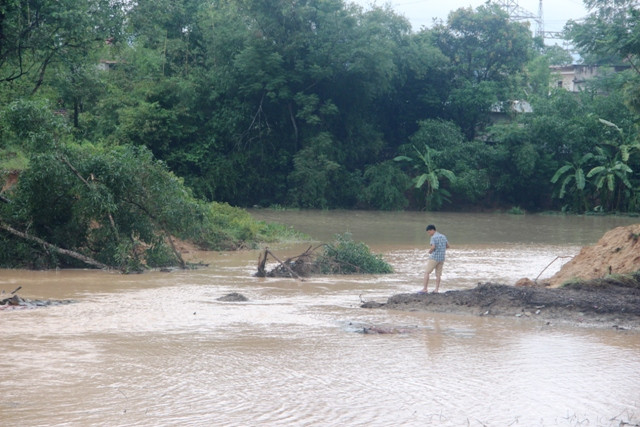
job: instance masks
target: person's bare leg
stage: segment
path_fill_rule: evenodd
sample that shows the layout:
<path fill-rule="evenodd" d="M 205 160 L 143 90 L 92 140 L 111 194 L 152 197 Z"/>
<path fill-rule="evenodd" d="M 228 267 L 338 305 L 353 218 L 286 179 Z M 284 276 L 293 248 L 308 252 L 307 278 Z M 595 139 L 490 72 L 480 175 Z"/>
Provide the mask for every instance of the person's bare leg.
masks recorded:
<path fill-rule="evenodd" d="M 424 278 L 424 282 L 423 280 L 424 286 L 421 292 L 423 292 L 427 293 L 428 291 L 429 277 L 430 273 L 426 271 L 425 270 Z"/>
<path fill-rule="evenodd" d="M 442 270 L 443 263 L 438 263 L 435 269 L 436 279 L 436 283 L 434 293 L 438 293 L 441 280 Z"/>

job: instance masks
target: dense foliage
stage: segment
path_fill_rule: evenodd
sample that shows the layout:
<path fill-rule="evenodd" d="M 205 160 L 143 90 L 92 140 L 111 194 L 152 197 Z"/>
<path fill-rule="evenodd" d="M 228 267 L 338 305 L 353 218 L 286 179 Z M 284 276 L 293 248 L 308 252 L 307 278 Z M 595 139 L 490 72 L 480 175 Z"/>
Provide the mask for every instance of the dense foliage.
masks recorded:
<path fill-rule="evenodd" d="M 4 193 L 0 209 L 0 240 L 0 265 L 36 268 L 52 267 L 79 267 L 88 264 L 118 268 L 124 271 L 138 271 L 147 267 L 161 267 L 186 264 L 174 244 L 175 237 L 186 239 L 208 249 L 230 249 L 295 234 L 283 227 L 253 220 L 247 212 L 223 203 L 204 203 L 194 198 L 181 179 L 174 174 L 145 147 L 132 145 L 106 146 L 74 142 L 60 117 L 50 113 L 46 106 L 21 101 L 13 104 L 5 112 L 4 119 L 7 141 L 12 136 L 30 144 L 28 165 L 21 173 L 18 182 Z M 78 256 L 70 256 L 66 250 L 71 250 Z"/>
<path fill-rule="evenodd" d="M 407 19 L 387 7 L 362 8 L 341 0 L 140 0 L 136 2 L 105 0 L 11 0 L 0 7 L 0 169 L 5 177 L 19 172 L 19 182 L 11 193 L 2 192 L 0 219 L 22 231 L 30 231 L 56 245 L 71 241 L 97 259 L 134 265 L 142 258 L 160 264 L 172 256 L 148 227 L 199 238 L 208 247 L 235 246 L 260 232 L 249 221 L 237 226 L 237 236 L 220 236 L 205 224 L 213 213 L 235 206 L 274 205 L 304 208 L 433 209 L 521 208 L 527 210 L 559 209 L 576 212 L 640 211 L 640 141 L 638 137 L 640 78 L 637 2 L 626 0 L 584 0 L 592 14 L 582 22 L 569 22 L 566 33 L 584 57 L 603 65 L 626 65 L 626 71 L 603 73 L 578 94 L 551 87 L 551 65 L 567 65 L 573 58 L 564 50 L 533 38 L 527 24 L 512 21 L 495 3 L 451 12 L 447 21 L 413 32 Z M 35 260 L 50 257 L 37 244 L 24 242 L 11 251 L 36 251 Z M 523 112 L 512 106 L 527 101 L 533 112 Z M 3 243 L 15 238 L 0 230 Z M 131 249 L 143 241 L 144 252 Z"/>
<path fill-rule="evenodd" d="M 393 273 L 393 268 L 383 259 L 381 255 L 371 253 L 369 247 L 363 243 L 353 241 L 349 233 L 335 236 L 335 241 L 324 245 L 322 254 L 317 257 L 315 261 L 316 265 L 315 267 L 320 273 L 327 274 L 384 274 Z"/>

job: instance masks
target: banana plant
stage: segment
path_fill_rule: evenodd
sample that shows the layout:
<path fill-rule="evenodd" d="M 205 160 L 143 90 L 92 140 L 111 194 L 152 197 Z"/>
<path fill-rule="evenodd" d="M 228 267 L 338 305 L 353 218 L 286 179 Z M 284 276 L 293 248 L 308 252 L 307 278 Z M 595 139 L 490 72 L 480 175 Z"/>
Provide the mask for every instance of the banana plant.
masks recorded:
<path fill-rule="evenodd" d="M 632 154 L 640 149 L 640 144 L 637 140 L 633 140 L 631 133 L 627 134 L 617 125 L 609 121 L 600 118 L 599 122 L 614 130 L 617 137 L 603 142 L 595 148 L 596 154 L 592 157 L 597 163 L 586 175 L 587 179 L 593 178 L 593 183 L 600 195 L 602 206 L 607 210 L 618 210 L 626 199 L 637 197 L 637 189 L 634 189 L 630 179 L 633 175 L 633 170 L 628 164 Z"/>
<path fill-rule="evenodd" d="M 616 130 L 620 138 L 621 143 L 617 144 L 614 142 L 608 142 L 608 144 L 615 146 L 619 149 L 621 159 L 624 163 L 628 163 L 630 157 L 633 152 L 640 152 L 640 142 L 636 141 L 629 141 L 629 138 L 625 134 L 623 130 L 615 124 L 609 121 L 599 118 L 600 123 L 601 123 Z"/>
<path fill-rule="evenodd" d="M 551 180 L 552 184 L 557 184 L 561 182 L 557 197 L 562 200 L 568 194 L 573 196 L 575 205 L 578 209 L 587 210 L 589 209 L 587 198 L 584 191 L 587 183 L 585 169 L 589 161 L 594 158 L 593 153 L 587 153 L 577 160 L 573 162 L 567 162 L 557 170 Z"/>
<path fill-rule="evenodd" d="M 447 169 L 439 168 L 435 159 L 439 153 L 425 144 L 423 152 L 414 146 L 416 157 L 398 156 L 393 160 L 398 161 L 406 161 L 412 163 L 416 174 L 413 179 L 413 187 L 419 190 L 426 186 L 425 196 L 426 202 L 426 209 L 431 210 L 440 208 L 444 202 L 450 202 L 451 193 L 446 189 L 441 187 L 441 179 L 445 178 L 451 183 L 455 181 L 456 177 L 455 173 Z"/>
<path fill-rule="evenodd" d="M 593 157 L 601 162 L 601 164 L 592 168 L 586 175 L 587 179 L 593 178 L 596 189 L 600 192 L 602 205 L 608 209 L 617 209 L 622 202 L 623 188 L 620 183 L 629 190 L 634 189 L 628 177 L 634 172 L 618 155 L 613 155 L 607 150 L 602 147 L 596 147 L 597 155 Z"/>

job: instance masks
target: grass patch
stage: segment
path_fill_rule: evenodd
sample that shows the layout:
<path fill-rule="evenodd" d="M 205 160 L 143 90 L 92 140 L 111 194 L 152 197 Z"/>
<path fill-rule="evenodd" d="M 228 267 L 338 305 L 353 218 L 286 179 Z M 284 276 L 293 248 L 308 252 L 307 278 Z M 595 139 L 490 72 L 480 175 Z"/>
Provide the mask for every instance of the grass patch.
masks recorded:
<path fill-rule="evenodd" d="M 202 228 L 194 235 L 185 235 L 180 237 L 192 241 L 204 249 L 213 250 L 232 250 L 244 248 L 256 249 L 262 243 L 310 240 L 309 236 L 299 232 L 286 225 L 256 220 L 244 209 L 233 207 L 226 203 L 211 202 L 207 206 Z"/>
<path fill-rule="evenodd" d="M 15 151 L 9 148 L 0 148 L 0 176 L 4 177 L 5 174 L 12 171 L 20 171 L 26 169 L 28 165 L 28 158 L 20 151 Z"/>
<path fill-rule="evenodd" d="M 626 274 L 615 274 L 600 278 L 587 280 L 577 279 L 572 280 L 563 284 L 561 287 L 565 289 L 580 290 L 595 290 L 593 291 L 601 290 L 613 287 L 620 287 L 640 290 L 640 270 L 636 271 L 637 272 Z"/>

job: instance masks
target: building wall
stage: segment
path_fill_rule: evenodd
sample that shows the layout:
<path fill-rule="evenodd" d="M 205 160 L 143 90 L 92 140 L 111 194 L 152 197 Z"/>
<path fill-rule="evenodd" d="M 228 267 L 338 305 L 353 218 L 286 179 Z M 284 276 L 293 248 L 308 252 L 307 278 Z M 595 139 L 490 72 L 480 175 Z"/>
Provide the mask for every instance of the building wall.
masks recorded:
<path fill-rule="evenodd" d="M 563 88 L 571 92 L 578 92 L 585 88 L 586 82 L 604 74 L 612 72 L 619 72 L 629 68 L 628 66 L 613 66 L 601 67 L 597 65 L 588 65 L 574 64 L 567 66 L 554 66 L 550 67 L 552 75 L 550 82 L 550 86 L 557 88 Z"/>

